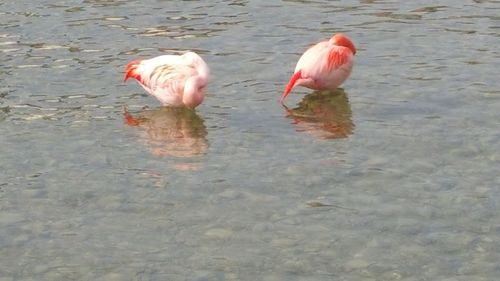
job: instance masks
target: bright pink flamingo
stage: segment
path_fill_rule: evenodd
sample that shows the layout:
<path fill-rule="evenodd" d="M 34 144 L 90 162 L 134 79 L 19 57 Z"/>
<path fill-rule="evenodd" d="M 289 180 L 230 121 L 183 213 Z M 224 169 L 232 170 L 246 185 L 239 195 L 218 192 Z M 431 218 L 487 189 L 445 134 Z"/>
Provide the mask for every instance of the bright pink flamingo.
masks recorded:
<path fill-rule="evenodd" d="M 280 102 L 282 105 L 286 97 L 295 86 L 302 86 L 316 90 L 334 90 L 344 82 L 350 74 L 353 66 L 353 57 L 356 53 L 356 49 L 354 45 L 348 37 L 342 33 L 338 33 L 328 40 L 320 42 L 306 50 L 297 63 L 294 73 L 290 79 L 281 97 Z"/>
<path fill-rule="evenodd" d="M 209 69 L 207 65 L 201 57 L 193 52 L 188 52 L 181 55 L 165 55 L 146 60 L 135 60 L 127 64 L 124 82 L 129 78 L 134 78 L 149 93 L 157 98 L 163 105 L 175 107 L 184 107 L 194 108 L 203 102 L 208 81 Z"/>

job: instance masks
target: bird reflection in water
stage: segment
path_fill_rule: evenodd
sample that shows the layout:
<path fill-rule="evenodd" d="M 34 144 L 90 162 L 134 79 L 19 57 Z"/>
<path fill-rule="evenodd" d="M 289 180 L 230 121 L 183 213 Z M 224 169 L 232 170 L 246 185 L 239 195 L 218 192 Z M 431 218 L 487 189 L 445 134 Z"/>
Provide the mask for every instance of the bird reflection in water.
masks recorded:
<path fill-rule="evenodd" d="M 295 109 L 290 109 L 285 106 L 287 113 L 287 117 L 292 119 L 297 131 L 302 132 L 307 132 L 321 139 L 332 139 L 345 138 L 352 134 L 354 129 L 354 125 L 352 121 L 352 113 L 347 96 L 343 89 L 339 88 L 333 91 L 316 91 L 305 96 Z"/>
<path fill-rule="evenodd" d="M 140 128 L 139 137 L 147 146 L 154 155 L 161 156 L 184 158 L 188 158 L 203 154 L 208 150 L 207 131 L 203 119 L 198 116 L 194 110 L 186 108 L 178 108 L 162 107 L 157 109 L 145 110 L 134 117 L 124 106 L 124 122 L 130 126 L 136 126 Z"/>

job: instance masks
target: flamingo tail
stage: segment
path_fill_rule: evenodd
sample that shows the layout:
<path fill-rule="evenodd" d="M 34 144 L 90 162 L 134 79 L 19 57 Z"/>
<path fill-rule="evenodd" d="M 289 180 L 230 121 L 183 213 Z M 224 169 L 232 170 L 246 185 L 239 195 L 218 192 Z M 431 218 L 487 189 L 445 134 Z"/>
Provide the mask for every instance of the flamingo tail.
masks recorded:
<path fill-rule="evenodd" d="M 137 70 L 138 67 L 141 61 L 142 60 L 134 60 L 132 61 L 126 65 L 126 70 L 124 78 L 124 81 L 126 81 L 130 78 L 133 78 L 139 81 L 139 82 L 141 81 L 141 77 L 140 74 Z"/>

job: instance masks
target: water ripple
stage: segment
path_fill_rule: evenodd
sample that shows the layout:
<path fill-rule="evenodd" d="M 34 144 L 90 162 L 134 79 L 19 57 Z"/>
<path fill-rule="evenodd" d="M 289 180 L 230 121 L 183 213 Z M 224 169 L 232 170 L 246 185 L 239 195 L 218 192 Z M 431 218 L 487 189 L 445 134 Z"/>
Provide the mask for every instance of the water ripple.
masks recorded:
<path fill-rule="evenodd" d="M 150 279 L 155 280 L 338 280 L 448 279 L 497 280 L 499 273 L 498 209 L 499 119 L 499 2 L 490 0 L 425 2 L 376 0 L 344 1 L 310 0 L 266 1 L 223 0 L 211 1 L 126 0 L 36 1 L 0 1 L 0 125 L 3 131 L 0 140 L 0 271 L 3 279 L 94 280 Z M 162 109 L 156 101 L 135 85 L 123 84 L 124 65 L 132 59 L 179 53 L 192 49 L 202 54 L 210 66 L 212 75 L 206 100 L 195 112 L 181 113 Z M 354 70 L 340 94 L 324 95 L 302 88 L 287 101 L 299 100 L 296 106 L 284 112 L 278 99 L 301 53 L 307 46 L 337 32 L 347 32 L 358 48 Z M 124 125 L 123 104 L 131 105 L 130 120 L 135 126 Z M 356 212 L 331 207 L 339 205 Z"/>

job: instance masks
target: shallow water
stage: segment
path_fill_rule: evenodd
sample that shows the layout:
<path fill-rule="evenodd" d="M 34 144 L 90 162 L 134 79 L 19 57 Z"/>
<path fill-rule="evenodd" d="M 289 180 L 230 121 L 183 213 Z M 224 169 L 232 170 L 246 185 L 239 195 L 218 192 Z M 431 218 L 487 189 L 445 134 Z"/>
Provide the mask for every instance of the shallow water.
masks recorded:
<path fill-rule="evenodd" d="M 500 83 L 498 77 L 500 34 L 500 1 L 407 1 L 403 3 L 388 1 L 148 1 L 86 0 L 78 1 L 0 1 L 0 280 L 496 280 L 500 274 L 499 160 L 500 156 Z M 206 102 L 192 112 L 164 109 L 135 83 L 122 83 L 124 64 L 133 59 L 180 52 L 189 48 L 203 55 L 213 73 Z M 304 88 L 295 90 L 287 99 L 288 112 L 277 102 L 301 52 L 309 45 L 336 32 L 346 32 L 359 48 L 353 73 L 342 89 L 331 93 L 314 93 Z M 123 116 L 124 105 L 135 122 Z"/>

